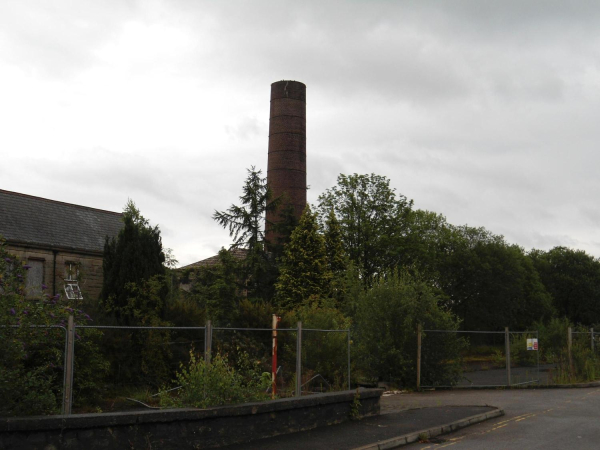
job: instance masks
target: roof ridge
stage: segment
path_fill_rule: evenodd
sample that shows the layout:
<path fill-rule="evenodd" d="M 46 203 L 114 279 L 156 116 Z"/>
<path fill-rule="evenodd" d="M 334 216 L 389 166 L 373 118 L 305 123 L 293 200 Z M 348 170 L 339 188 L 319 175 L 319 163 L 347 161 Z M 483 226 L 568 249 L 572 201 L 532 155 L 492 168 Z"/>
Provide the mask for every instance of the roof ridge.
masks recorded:
<path fill-rule="evenodd" d="M 122 216 L 122 213 L 95 208 L 82 205 L 79 205 L 45 198 L 17 192 L 0 189 L 0 193 L 4 193 L 12 195 L 40 200 L 47 202 L 69 206 L 83 209 L 90 210 Z"/>

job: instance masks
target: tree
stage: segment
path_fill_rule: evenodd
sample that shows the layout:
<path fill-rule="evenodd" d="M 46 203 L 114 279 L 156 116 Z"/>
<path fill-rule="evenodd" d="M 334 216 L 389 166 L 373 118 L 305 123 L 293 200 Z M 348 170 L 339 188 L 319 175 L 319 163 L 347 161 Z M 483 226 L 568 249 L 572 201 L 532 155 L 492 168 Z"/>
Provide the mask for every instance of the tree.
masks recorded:
<path fill-rule="evenodd" d="M 342 231 L 339 223 L 332 209 L 325 223 L 324 238 L 328 269 L 332 277 L 330 285 L 329 296 L 333 298 L 338 305 L 345 303 L 347 286 L 346 279 L 349 261 L 344 248 L 342 238 Z"/>
<path fill-rule="evenodd" d="M 290 242 L 285 248 L 280 267 L 280 274 L 276 284 L 276 300 L 279 306 L 286 310 L 292 309 L 310 299 L 317 300 L 327 295 L 329 285 L 332 275 L 328 267 L 325 243 L 325 238 L 320 234 L 316 216 L 307 205 L 296 228 L 292 233 Z"/>
<path fill-rule="evenodd" d="M 124 225 L 116 239 L 106 239 L 104 250 L 103 269 L 103 284 L 101 294 L 101 301 L 106 311 L 112 313 L 126 324 L 130 324 L 134 319 L 135 314 L 128 305 L 131 291 L 131 283 L 138 284 L 155 276 L 165 276 L 165 255 L 163 251 L 160 233 L 158 226 L 150 226 L 149 221 L 143 217 L 133 201 L 129 199 L 123 214 Z M 154 309 L 156 305 L 149 305 L 149 309 Z M 166 293 L 160 298 L 164 302 Z"/>
<path fill-rule="evenodd" d="M 213 215 L 213 219 L 222 226 L 228 230 L 234 241 L 232 247 L 242 247 L 251 251 L 258 246 L 263 247 L 265 239 L 264 231 L 265 229 L 265 216 L 267 211 L 276 207 L 275 203 L 271 202 L 271 194 L 266 183 L 266 178 L 263 178 L 261 170 L 256 170 L 253 165 L 251 169 L 247 169 L 248 175 L 243 187 L 243 193 L 240 197 L 241 202 L 241 206 L 235 205 L 231 205 L 229 209 L 225 211 L 215 211 Z"/>
<path fill-rule="evenodd" d="M 440 299 L 426 282 L 417 275 L 411 275 L 407 270 L 400 273 L 395 271 L 385 276 L 379 276 L 374 282 L 372 287 L 363 292 L 359 299 L 357 312 L 354 319 L 356 328 L 354 338 L 358 345 L 358 365 L 364 376 L 392 381 L 404 386 L 414 386 L 416 378 L 417 337 L 416 332 L 419 323 L 426 329 L 449 330 L 457 330 L 459 323 L 456 316 L 440 305 Z M 428 384 L 453 384 L 460 376 L 459 355 L 465 343 L 453 333 L 446 333 L 441 340 L 432 335 L 424 349 L 422 364 L 422 379 Z M 446 360 L 446 364 L 439 363 Z"/>
<path fill-rule="evenodd" d="M 408 218 L 413 204 L 402 195 L 396 196 L 395 190 L 389 187 L 389 180 L 385 177 L 373 174 L 369 175 L 354 174 L 349 176 L 341 174 L 338 177 L 336 186 L 325 191 L 319 198 L 318 212 L 321 224 L 333 209 L 340 224 L 344 246 L 349 257 L 355 264 L 365 285 L 369 285 L 375 275 L 404 264 L 403 250 L 408 228 Z"/>
<path fill-rule="evenodd" d="M 545 287 L 552 296 L 554 305 L 561 316 L 567 317 L 570 321 L 588 326 L 600 323 L 600 261 L 580 250 L 575 250 L 562 247 L 556 247 L 548 251 L 534 250 L 529 254 L 536 268 Z"/>
<path fill-rule="evenodd" d="M 241 291 L 245 287 L 240 283 L 241 263 L 230 251 L 223 248 L 218 252 L 219 264 L 191 269 L 182 275 L 191 282 L 191 288 L 188 296 L 205 312 L 207 318 L 213 321 L 215 326 L 231 326 L 235 318 L 239 303 L 243 296 Z"/>
<path fill-rule="evenodd" d="M 124 225 L 116 238 L 105 242 L 103 265 L 104 280 L 101 295 L 101 304 L 105 312 L 112 317 L 116 325 L 124 325 L 167 326 L 171 324 L 165 320 L 169 290 L 169 281 L 166 275 L 165 256 L 158 226 L 152 227 L 136 207 L 133 201 L 129 200 L 123 214 Z M 111 375 L 115 383 L 120 384 L 127 382 L 142 382 L 156 387 L 167 381 L 169 360 L 171 355 L 169 346 L 170 332 L 165 330 L 138 331 L 127 336 L 124 331 L 117 335 L 105 336 L 104 345 L 111 363 Z"/>
<path fill-rule="evenodd" d="M 507 326 L 516 329 L 525 329 L 535 321 L 550 318 L 554 313 L 549 295 L 541 282 L 531 261 L 519 246 L 506 244 L 502 236 L 497 236 L 485 229 L 463 226 L 453 228 L 445 246 L 446 252 L 438 261 L 439 285 L 447 297 L 445 302 L 462 320 L 462 325 L 465 330 L 500 330 Z"/>
<path fill-rule="evenodd" d="M 245 283 L 248 297 L 263 300 L 271 300 L 273 293 L 273 286 L 278 273 L 274 258 L 267 253 L 265 247 L 265 218 L 266 212 L 277 208 L 278 200 L 272 201 L 270 191 L 266 183 L 266 179 L 261 176 L 262 172 L 253 166 L 247 171 L 248 175 L 243 187 L 243 194 L 240 198 L 241 206 L 233 205 L 226 211 L 215 211 L 212 218 L 228 230 L 233 240 L 232 248 L 244 248 L 246 252 L 240 275 Z"/>

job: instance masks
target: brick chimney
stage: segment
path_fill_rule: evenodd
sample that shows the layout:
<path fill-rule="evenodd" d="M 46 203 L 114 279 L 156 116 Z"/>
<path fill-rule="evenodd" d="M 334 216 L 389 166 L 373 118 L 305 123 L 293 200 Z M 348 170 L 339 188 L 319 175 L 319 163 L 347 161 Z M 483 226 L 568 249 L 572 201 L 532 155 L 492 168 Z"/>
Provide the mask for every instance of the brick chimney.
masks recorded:
<path fill-rule="evenodd" d="M 272 223 L 277 223 L 281 221 L 279 214 L 287 208 L 292 206 L 294 216 L 299 219 L 306 205 L 306 88 L 302 82 L 287 80 L 272 83 L 271 88 L 267 181 L 272 193 L 272 199 L 282 198 L 277 211 L 267 213 L 266 238 L 267 243 L 275 243 L 278 236 L 272 229 Z"/>

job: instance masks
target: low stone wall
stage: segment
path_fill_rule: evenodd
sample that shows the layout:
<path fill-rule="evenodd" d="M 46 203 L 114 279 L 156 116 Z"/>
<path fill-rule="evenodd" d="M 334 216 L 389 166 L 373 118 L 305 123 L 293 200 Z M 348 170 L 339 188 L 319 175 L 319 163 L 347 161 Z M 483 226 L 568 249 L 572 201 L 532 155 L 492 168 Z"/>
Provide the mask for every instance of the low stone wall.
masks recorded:
<path fill-rule="evenodd" d="M 24 418 L 0 418 L 0 448 L 7 450 L 18 449 L 43 450 L 74 449 L 182 449 L 187 448 L 206 449 L 315 428 L 342 422 L 350 419 L 356 391 L 344 391 L 334 393 L 318 394 L 300 398 L 280 399 L 266 402 L 201 409 L 185 409 L 157 410 L 121 413 L 86 414 L 66 416 L 43 416 Z M 358 412 L 360 416 L 378 415 L 380 411 L 379 402 L 383 389 L 359 389 L 360 403 Z"/>

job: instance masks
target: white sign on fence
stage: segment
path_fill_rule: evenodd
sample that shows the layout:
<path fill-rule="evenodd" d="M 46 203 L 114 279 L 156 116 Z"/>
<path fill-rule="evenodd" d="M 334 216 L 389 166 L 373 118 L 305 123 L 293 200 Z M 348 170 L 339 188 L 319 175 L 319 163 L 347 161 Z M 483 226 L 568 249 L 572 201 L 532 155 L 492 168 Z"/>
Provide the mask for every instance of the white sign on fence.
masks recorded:
<path fill-rule="evenodd" d="M 536 351 L 538 350 L 538 339 L 534 338 L 532 339 L 527 339 L 527 350 L 531 350 Z"/>

